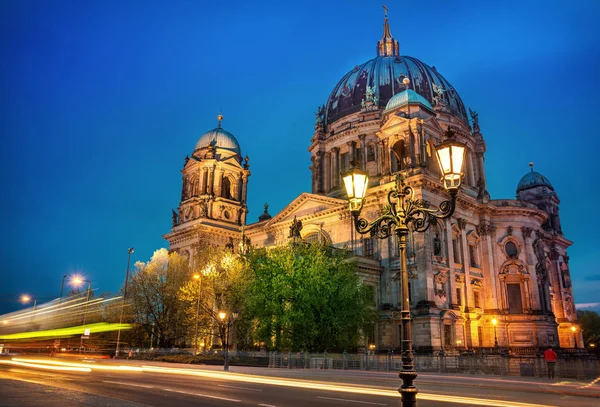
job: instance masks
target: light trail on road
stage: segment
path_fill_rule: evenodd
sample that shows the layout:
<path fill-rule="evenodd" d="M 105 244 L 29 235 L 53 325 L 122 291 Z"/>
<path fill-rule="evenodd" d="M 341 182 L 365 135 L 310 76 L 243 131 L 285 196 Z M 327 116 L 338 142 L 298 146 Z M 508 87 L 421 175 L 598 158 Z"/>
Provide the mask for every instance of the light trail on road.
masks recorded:
<path fill-rule="evenodd" d="M 263 376 L 225 372 L 217 372 L 180 368 L 167 368 L 148 365 L 134 366 L 90 364 L 58 361 L 54 360 L 13 358 L 10 362 L 35 367 L 46 365 L 46 368 L 63 368 L 80 369 L 87 372 L 95 370 L 110 371 L 121 371 L 157 373 L 187 376 L 191 376 L 246 383 L 258 383 L 268 385 L 345 393 L 400 398 L 400 394 L 395 390 L 377 389 L 339 384 L 331 384 L 314 381 L 282 378 L 272 378 Z M 418 400 L 424 400 L 451 403 L 462 405 L 470 405 L 494 407 L 553 407 L 552 405 L 528 403 L 512 401 L 495 400 L 491 399 L 428 393 L 418 393 Z M 210 397 L 207 395 L 196 393 L 192 394 L 201 397 Z M 179 392 L 175 390 L 168 391 Z"/>

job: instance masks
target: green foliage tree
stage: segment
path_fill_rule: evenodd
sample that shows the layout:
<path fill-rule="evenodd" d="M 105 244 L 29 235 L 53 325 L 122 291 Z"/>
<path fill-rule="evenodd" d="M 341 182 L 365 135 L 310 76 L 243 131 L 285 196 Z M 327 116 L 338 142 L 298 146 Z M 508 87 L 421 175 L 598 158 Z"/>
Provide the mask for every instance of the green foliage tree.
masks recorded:
<path fill-rule="evenodd" d="M 190 273 L 187 260 L 176 253 L 170 253 L 165 249 L 158 249 L 153 255 L 149 263 L 137 262 L 130 278 L 128 300 L 131 304 L 132 317 L 133 321 L 138 324 L 138 329 L 132 332 L 138 334 L 144 333 L 145 337 L 134 337 L 136 344 L 150 343 L 150 336 L 154 336 L 154 346 L 164 348 L 182 344 L 189 328 L 184 305 L 178 297 L 181 288 L 189 279 Z"/>
<path fill-rule="evenodd" d="M 585 344 L 588 349 L 596 353 L 600 353 L 600 315 L 595 311 L 577 310 L 577 316 L 582 332 L 583 339 Z"/>
<path fill-rule="evenodd" d="M 372 301 L 368 296 L 369 292 L 356 275 L 356 264 L 348 259 L 346 252 L 329 248 L 318 244 L 291 244 L 272 248 L 252 250 L 248 256 L 248 270 L 252 277 L 248 291 L 247 299 L 248 315 L 252 317 L 255 339 L 270 349 L 283 350 L 333 351 L 350 350 L 358 346 L 362 333 L 372 331 L 376 316 Z"/>

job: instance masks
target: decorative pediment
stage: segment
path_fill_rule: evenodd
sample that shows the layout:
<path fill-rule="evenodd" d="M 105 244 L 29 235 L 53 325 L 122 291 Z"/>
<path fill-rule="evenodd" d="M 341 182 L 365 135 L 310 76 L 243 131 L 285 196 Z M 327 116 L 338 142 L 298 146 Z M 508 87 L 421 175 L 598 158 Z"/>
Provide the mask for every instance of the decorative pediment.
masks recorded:
<path fill-rule="evenodd" d="M 529 274 L 524 264 L 520 260 L 511 258 L 503 263 L 500 269 L 500 276 L 505 278 L 512 276 L 517 276 L 521 277 Z"/>
<path fill-rule="evenodd" d="M 347 201 L 342 199 L 332 198 L 314 194 L 307 193 L 303 193 L 295 199 L 270 220 L 268 221 L 267 226 L 273 226 L 279 223 L 291 221 L 296 217 L 301 218 L 308 215 L 318 215 L 321 213 L 326 213 L 327 211 L 346 208 L 347 204 Z"/>

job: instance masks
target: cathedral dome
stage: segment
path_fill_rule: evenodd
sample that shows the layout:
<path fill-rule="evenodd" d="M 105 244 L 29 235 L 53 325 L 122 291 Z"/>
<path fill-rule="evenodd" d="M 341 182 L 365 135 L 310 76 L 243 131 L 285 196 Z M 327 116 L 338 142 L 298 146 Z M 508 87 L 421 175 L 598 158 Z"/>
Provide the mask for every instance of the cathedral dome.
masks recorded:
<path fill-rule="evenodd" d="M 218 127 L 205 133 L 205 134 L 201 136 L 194 149 L 197 150 L 211 146 L 217 148 L 226 149 L 234 152 L 241 156 L 241 150 L 238 142 L 234 136 L 229 132 L 221 128 L 221 122 L 224 116 L 220 115 L 218 117 L 219 122 Z"/>
<path fill-rule="evenodd" d="M 554 189 L 550 182 L 546 177 L 541 174 L 537 172 L 533 171 L 533 163 L 530 163 L 531 171 L 522 177 L 518 184 L 517 189 L 517 193 L 523 190 L 530 188 L 541 186 L 547 187 L 554 191 Z"/>
<path fill-rule="evenodd" d="M 330 124 L 344 117 L 361 110 L 363 99 L 367 100 L 366 91 L 369 86 L 374 92 L 373 102 L 383 108 L 395 95 L 404 91 L 406 87 L 402 82 L 405 77 L 410 80 L 409 88 L 428 101 L 430 105 L 447 107 L 454 116 L 468 124 L 467 114 L 463 102 L 455 89 L 436 69 L 411 56 L 400 56 L 398 43 L 391 35 L 387 17 L 384 22 L 384 34 L 377 47 L 378 56 L 361 64 L 356 66 L 340 79 L 329 96 L 325 109 L 325 125 Z"/>
<path fill-rule="evenodd" d="M 409 104 L 419 104 L 428 109 L 433 111 L 433 108 L 429 102 L 422 96 L 417 93 L 411 89 L 409 89 L 396 94 L 395 94 L 388 102 L 385 108 L 384 113 Z"/>

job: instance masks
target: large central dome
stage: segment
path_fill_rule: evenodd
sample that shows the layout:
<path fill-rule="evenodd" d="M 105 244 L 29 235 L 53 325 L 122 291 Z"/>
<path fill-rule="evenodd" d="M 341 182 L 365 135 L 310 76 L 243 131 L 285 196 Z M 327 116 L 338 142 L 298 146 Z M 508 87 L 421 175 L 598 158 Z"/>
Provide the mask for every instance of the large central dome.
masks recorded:
<path fill-rule="evenodd" d="M 366 99 L 367 85 L 374 90 L 375 100 L 379 107 L 385 107 L 388 101 L 396 94 L 407 89 L 402 82 L 406 76 L 410 79 L 410 88 L 429 101 L 430 105 L 437 106 L 444 105 L 458 118 L 468 123 L 465 107 L 460 97 L 453 86 L 435 69 L 415 58 L 407 56 L 400 56 L 398 42 L 392 38 L 386 17 L 384 24 L 384 34 L 377 47 L 378 57 L 356 66 L 341 79 L 334 88 L 328 99 L 325 111 L 325 124 L 330 124 L 346 116 L 361 110 L 362 99 Z"/>

